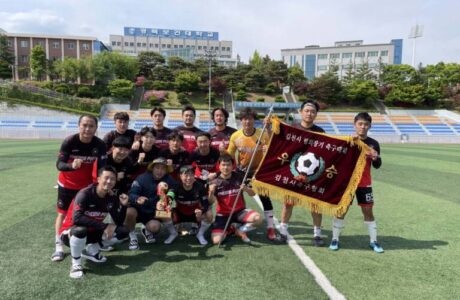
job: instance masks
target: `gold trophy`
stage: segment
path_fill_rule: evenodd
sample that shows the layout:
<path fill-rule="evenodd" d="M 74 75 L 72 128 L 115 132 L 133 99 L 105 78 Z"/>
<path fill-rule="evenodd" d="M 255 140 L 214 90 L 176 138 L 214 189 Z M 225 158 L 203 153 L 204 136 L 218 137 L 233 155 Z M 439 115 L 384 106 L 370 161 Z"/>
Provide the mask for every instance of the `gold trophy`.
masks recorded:
<path fill-rule="evenodd" d="M 170 219 L 172 218 L 171 205 L 171 200 L 167 194 L 169 188 L 168 184 L 164 182 L 160 182 L 157 186 L 157 194 L 160 198 L 158 202 L 157 207 L 155 214 L 156 219 Z"/>

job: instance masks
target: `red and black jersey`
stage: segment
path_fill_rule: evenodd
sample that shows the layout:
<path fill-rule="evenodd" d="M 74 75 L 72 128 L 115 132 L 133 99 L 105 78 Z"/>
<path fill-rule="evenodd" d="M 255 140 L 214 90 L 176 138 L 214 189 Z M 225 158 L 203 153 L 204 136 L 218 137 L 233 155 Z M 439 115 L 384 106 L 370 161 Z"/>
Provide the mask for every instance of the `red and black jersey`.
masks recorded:
<path fill-rule="evenodd" d="M 129 156 L 133 163 L 136 171 L 132 174 L 132 178 L 134 179 L 138 176 L 146 171 L 149 164 L 155 159 L 159 157 L 160 149 L 158 148 L 154 145 L 150 150 L 151 151 L 145 151 L 142 147 L 142 141 L 139 150 L 131 150 Z M 138 161 L 140 153 L 144 153 L 146 155 L 145 156 L 142 162 L 140 164 Z"/>
<path fill-rule="evenodd" d="M 292 125 L 294 126 L 293 127 L 300 129 L 306 130 L 314 132 L 323 133 L 325 133 L 325 130 L 319 126 L 318 126 L 314 124 L 311 127 L 307 128 L 302 126 L 301 123 L 297 123 Z"/>
<path fill-rule="evenodd" d="M 362 177 L 358 187 L 367 187 L 371 186 L 372 182 L 371 175 L 371 163 L 373 167 L 377 169 L 381 167 L 382 161 L 380 157 L 380 148 L 379 144 L 376 140 L 369 137 L 365 138 L 367 139 L 362 140 L 363 142 L 369 146 L 369 147 L 374 149 L 379 155 L 379 157 L 374 161 L 373 162 L 371 158 L 366 158 L 366 165 L 364 169 Z"/>
<path fill-rule="evenodd" d="M 165 127 L 161 128 L 163 129 L 154 129 L 155 133 L 155 139 L 156 137 L 155 144 L 155 145 L 158 149 L 163 150 L 169 148 L 169 145 L 168 136 L 172 131 L 172 129 Z"/>
<path fill-rule="evenodd" d="M 113 166 L 117 172 L 117 182 L 114 188 L 115 194 L 119 195 L 123 193 L 127 194 L 129 190 L 132 183 L 132 176 L 136 173 L 138 169 L 129 157 L 125 158 L 122 162 L 118 163 L 114 161 L 112 154 L 109 154 L 107 162 L 107 165 Z M 122 176 L 122 178 L 119 177 Z"/>
<path fill-rule="evenodd" d="M 126 138 L 129 142 L 129 147 L 131 147 L 135 140 L 137 133 L 136 131 L 131 129 L 127 129 L 123 134 L 118 133 L 115 129 L 109 132 L 104 136 L 103 141 L 105 142 L 107 149 L 107 151 L 110 151 L 112 147 L 113 142 L 116 138 L 121 136 Z"/>
<path fill-rule="evenodd" d="M 66 138 L 63 142 L 60 149 L 56 165 L 58 170 L 60 171 L 58 177 L 58 184 L 66 189 L 79 190 L 96 181 L 97 175 L 97 170 L 106 164 L 107 156 L 105 143 L 99 138 L 95 136 L 90 143 L 84 143 L 80 141 L 79 134 L 75 134 Z M 72 162 L 76 159 L 81 159 L 83 162 L 79 169 L 72 169 Z"/>
<path fill-rule="evenodd" d="M 191 153 L 195 150 L 197 146 L 196 139 L 196 134 L 200 132 L 202 132 L 202 130 L 196 127 L 188 128 L 184 126 L 179 126 L 175 128 L 175 130 L 180 132 L 183 136 L 184 137 L 183 146 L 185 150 L 189 153 Z"/>
<path fill-rule="evenodd" d="M 216 214 L 224 216 L 230 215 L 235 199 L 239 192 L 243 177 L 236 173 L 237 172 L 232 172 L 232 176 L 228 179 L 224 179 L 220 176 L 213 180 L 210 184 L 216 184 L 215 195 L 217 199 Z M 243 195 L 243 193 L 240 193 L 240 197 L 236 200 L 237 202 L 234 211 L 239 211 L 245 209 L 246 207 Z"/>
<path fill-rule="evenodd" d="M 211 146 L 217 150 L 219 150 L 220 144 L 224 144 L 226 150 L 228 147 L 230 138 L 233 133 L 237 131 L 237 130 L 231 127 L 227 126 L 226 126 L 224 130 L 220 131 L 215 128 L 213 128 L 209 130 L 209 134 L 211 135 Z"/>
<path fill-rule="evenodd" d="M 190 162 L 195 168 L 195 176 L 201 179 L 206 179 L 208 174 L 218 172 L 218 160 L 220 155 L 219 151 L 213 148 L 210 148 L 210 152 L 206 155 L 201 155 L 198 150 L 198 149 L 193 152 L 190 157 Z"/>
<path fill-rule="evenodd" d="M 209 204 L 207 190 L 202 184 L 198 182 L 194 182 L 191 190 L 186 190 L 182 184 L 177 186 L 173 189 L 175 197 L 174 198 L 176 205 L 175 210 L 182 214 L 187 215 L 195 215 L 195 209 L 199 209 L 204 212 L 208 210 Z"/>
<path fill-rule="evenodd" d="M 97 185 L 93 184 L 79 191 L 71 203 L 59 232 L 60 234 L 64 231 L 71 228 L 73 225 L 87 227 L 89 231 L 103 230 L 106 228 L 107 224 L 103 222 L 107 215 L 110 214 L 115 224 L 119 225 L 123 224 L 126 213 L 126 207 L 122 206 L 119 201 L 118 196 L 107 194 L 105 198 L 101 198 L 97 195 L 96 190 Z"/>
<path fill-rule="evenodd" d="M 160 151 L 159 157 L 162 157 L 166 159 L 171 159 L 173 164 L 172 166 L 173 170 L 171 174 L 171 175 L 174 179 L 179 180 L 179 170 L 181 166 L 185 165 L 190 164 L 190 155 L 187 151 L 183 151 L 183 150 L 175 154 L 171 153 L 170 148 Z"/>

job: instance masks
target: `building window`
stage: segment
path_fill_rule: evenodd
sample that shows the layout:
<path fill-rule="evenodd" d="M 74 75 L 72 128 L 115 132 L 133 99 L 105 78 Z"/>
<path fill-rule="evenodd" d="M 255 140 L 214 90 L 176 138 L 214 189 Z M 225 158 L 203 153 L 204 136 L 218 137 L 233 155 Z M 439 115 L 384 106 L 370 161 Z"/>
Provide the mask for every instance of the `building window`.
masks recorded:
<path fill-rule="evenodd" d="M 155 48 L 159 48 L 159 44 L 155 44 L 154 46 Z"/>
<path fill-rule="evenodd" d="M 82 43 L 82 46 L 83 50 L 89 50 L 90 48 L 89 43 Z"/>
<path fill-rule="evenodd" d="M 207 46 L 203 46 L 203 49 L 206 50 L 207 48 Z"/>
<path fill-rule="evenodd" d="M 227 47 L 227 51 L 231 51 L 231 48 L 229 47 Z"/>
<path fill-rule="evenodd" d="M 60 47 L 60 43 L 55 41 L 55 42 L 52 43 L 52 48 L 57 49 Z"/>
<path fill-rule="evenodd" d="M 340 57 L 340 53 L 331 53 L 330 56 L 331 61 L 333 59 L 339 59 Z"/>
<path fill-rule="evenodd" d="M 219 51 L 219 47 L 217 45 L 215 48 L 216 51 Z"/>
<path fill-rule="evenodd" d="M 179 45 L 179 49 L 180 47 L 181 49 L 185 47 L 183 45 Z"/>
<path fill-rule="evenodd" d="M 67 46 L 68 49 L 74 49 L 75 47 L 75 43 L 68 43 Z"/>
<path fill-rule="evenodd" d="M 118 41 L 117 44 L 117 46 L 121 46 L 121 42 Z"/>
<path fill-rule="evenodd" d="M 146 43 L 142 43 L 142 47 L 147 47 L 147 44 Z"/>
<path fill-rule="evenodd" d="M 342 65 L 342 70 L 347 70 L 352 69 L 352 65 L 350 64 L 346 65 Z"/>
<path fill-rule="evenodd" d="M 9 40 L 7 42 L 8 47 L 12 47 L 12 42 L 13 41 Z"/>
<path fill-rule="evenodd" d="M 319 54 L 318 56 L 318 60 L 325 59 L 329 58 L 328 57 L 328 54 Z"/>
<path fill-rule="evenodd" d="M 27 63 L 28 61 L 28 56 L 26 55 L 21 55 L 20 60 L 22 63 Z"/>
<path fill-rule="evenodd" d="M 45 42 L 43 41 L 39 41 L 38 40 L 37 45 L 40 45 L 43 49 L 45 46 Z"/>
<path fill-rule="evenodd" d="M 321 71 L 329 69 L 328 68 L 328 66 L 326 65 L 319 65 L 318 67 L 318 71 Z"/>
<path fill-rule="evenodd" d="M 167 48 L 170 49 L 171 48 L 171 44 L 167 44 Z"/>
<path fill-rule="evenodd" d="M 369 51 L 368 53 L 368 57 L 374 57 L 378 56 L 378 51 Z"/>
<path fill-rule="evenodd" d="M 352 53 L 343 53 L 342 56 L 342 58 L 352 58 Z"/>
<path fill-rule="evenodd" d="M 124 46 L 127 46 L 125 47 L 129 46 L 129 43 L 128 42 L 124 42 Z"/>
<path fill-rule="evenodd" d="M 116 41 L 112 41 L 112 46 L 116 46 Z"/>
<path fill-rule="evenodd" d="M 162 46 L 161 44 L 162 48 L 166 48 L 166 44 L 162 44 Z"/>
<path fill-rule="evenodd" d="M 176 50 L 178 47 L 178 45 L 173 45 Z"/>
<path fill-rule="evenodd" d="M 129 45 L 130 47 L 134 47 L 134 42 L 130 42 Z"/>
<path fill-rule="evenodd" d="M 377 63 L 369 63 L 368 66 L 370 68 L 377 68 Z"/>
<path fill-rule="evenodd" d="M 202 46 L 198 46 L 198 50 L 201 50 L 202 48 Z"/>
<path fill-rule="evenodd" d="M 365 52 L 355 52 L 355 57 L 361 57 L 361 58 L 365 57 Z"/>
<path fill-rule="evenodd" d="M 20 42 L 20 47 L 23 48 L 28 48 L 29 47 L 28 42 L 28 41 L 23 40 L 21 41 Z"/>
<path fill-rule="evenodd" d="M 384 50 L 380 52 L 380 56 L 388 56 L 388 50 Z"/>
<path fill-rule="evenodd" d="M 139 41 L 137 44 L 137 47 L 141 47 L 141 43 Z"/>

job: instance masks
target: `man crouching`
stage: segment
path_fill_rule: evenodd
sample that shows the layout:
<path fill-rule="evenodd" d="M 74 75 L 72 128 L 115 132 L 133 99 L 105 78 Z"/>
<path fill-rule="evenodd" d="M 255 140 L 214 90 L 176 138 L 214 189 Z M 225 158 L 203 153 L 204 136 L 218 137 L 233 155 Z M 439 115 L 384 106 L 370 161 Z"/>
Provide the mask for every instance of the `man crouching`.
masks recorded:
<path fill-rule="evenodd" d="M 110 166 L 105 166 L 98 171 L 97 184 L 93 184 L 79 191 L 71 203 L 68 211 L 61 228 L 60 237 L 64 244 L 70 247 L 72 259 L 72 264 L 69 276 L 72 278 L 81 278 L 84 274 L 81 259 L 82 257 L 97 263 L 102 263 L 108 259 L 100 254 L 100 243 L 104 246 L 111 246 L 120 242 L 124 239 L 128 237 L 129 230 L 122 225 L 126 214 L 126 207 L 128 203 L 128 197 L 125 193 L 117 197 L 112 191 L 117 181 L 117 174 L 115 169 Z M 114 223 L 110 224 L 104 223 L 104 220 L 109 213 Z"/>

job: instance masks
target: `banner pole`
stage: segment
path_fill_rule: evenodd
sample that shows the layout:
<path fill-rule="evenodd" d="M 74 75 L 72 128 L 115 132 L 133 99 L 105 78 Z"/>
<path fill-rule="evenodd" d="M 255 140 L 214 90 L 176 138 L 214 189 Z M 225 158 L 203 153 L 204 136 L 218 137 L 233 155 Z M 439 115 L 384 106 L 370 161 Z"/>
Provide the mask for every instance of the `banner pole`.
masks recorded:
<path fill-rule="evenodd" d="M 264 133 L 267 127 L 268 122 L 264 123 L 264 125 L 261 132 L 260 136 L 259 136 L 255 147 L 253 152 L 247 169 L 243 178 L 242 183 L 244 183 L 247 179 L 249 172 L 251 166 L 255 156 L 255 154 L 259 146 Z M 237 195 L 233 203 L 232 209 L 228 218 L 226 224 L 224 228 L 222 237 L 218 244 L 219 249 L 226 233 L 236 206 L 236 204 L 238 199 L 241 195 L 242 191 L 241 186 L 240 188 Z M 269 110 L 267 116 L 269 120 L 273 112 L 274 106 L 275 105 L 272 105 Z"/>

